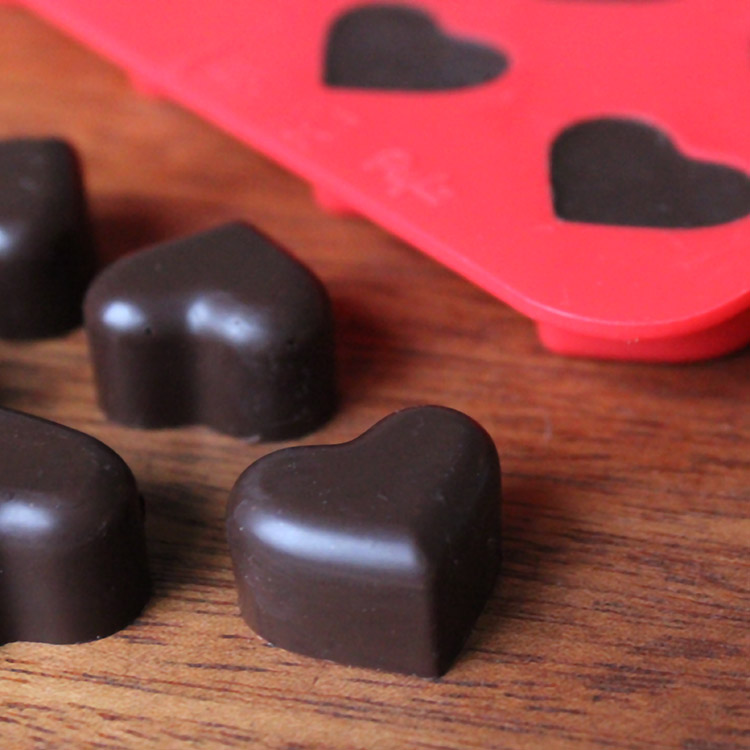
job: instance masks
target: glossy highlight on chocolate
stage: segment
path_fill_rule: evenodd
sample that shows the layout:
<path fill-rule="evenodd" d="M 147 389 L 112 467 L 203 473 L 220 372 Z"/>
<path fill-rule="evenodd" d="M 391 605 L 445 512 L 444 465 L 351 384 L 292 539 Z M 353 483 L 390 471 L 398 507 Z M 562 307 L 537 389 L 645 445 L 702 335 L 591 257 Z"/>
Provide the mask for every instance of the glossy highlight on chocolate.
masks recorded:
<path fill-rule="evenodd" d="M 500 468 L 496 448 L 486 431 L 468 416 L 448 408 L 427 405 L 394 413 L 353 441 L 339 445 L 295 447 L 274 452 L 251 465 L 236 482 L 229 499 L 226 523 L 242 615 L 253 630 L 271 643 L 295 652 L 347 664 L 431 677 L 444 673 L 458 654 L 489 595 L 500 566 Z"/>

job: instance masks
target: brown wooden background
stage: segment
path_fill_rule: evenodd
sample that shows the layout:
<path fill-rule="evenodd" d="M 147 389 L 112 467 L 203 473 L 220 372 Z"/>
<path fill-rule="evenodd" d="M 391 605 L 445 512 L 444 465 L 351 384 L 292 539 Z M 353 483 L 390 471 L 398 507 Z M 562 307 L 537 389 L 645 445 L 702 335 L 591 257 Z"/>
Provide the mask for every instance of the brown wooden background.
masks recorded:
<path fill-rule="evenodd" d="M 342 409 L 332 422 L 303 443 L 350 440 L 393 409 L 417 403 L 442 403 L 466 411 L 487 426 L 501 451 L 505 474 L 506 572 L 462 658 L 443 680 L 429 681 L 322 663 L 265 646 L 238 617 L 221 520 L 227 492 L 242 469 L 275 446 L 253 446 L 197 428 L 142 433 L 106 423 L 96 406 L 84 337 L 80 331 L 63 339 L 31 344 L 0 343 L 0 403 L 78 427 L 108 442 L 130 463 L 146 494 L 155 595 L 133 627 L 97 643 L 65 647 L 17 643 L 0 647 L 0 748 L 128 747 L 392 748 L 678 748 L 682 750 L 736 750 L 750 745 L 750 352 L 693 366 L 652 366 L 567 360 L 542 351 L 529 321 L 361 219 L 328 217 L 317 209 L 305 184 L 176 106 L 136 94 L 122 74 L 20 10 L 3 7 L 0 11 L 0 136 L 57 133 L 72 139 L 84 157 L 102 251 L 109 256 L 240 216 L 250 220 L 285 244 L 322 276 L 334 298 L 340 326 Z"/>

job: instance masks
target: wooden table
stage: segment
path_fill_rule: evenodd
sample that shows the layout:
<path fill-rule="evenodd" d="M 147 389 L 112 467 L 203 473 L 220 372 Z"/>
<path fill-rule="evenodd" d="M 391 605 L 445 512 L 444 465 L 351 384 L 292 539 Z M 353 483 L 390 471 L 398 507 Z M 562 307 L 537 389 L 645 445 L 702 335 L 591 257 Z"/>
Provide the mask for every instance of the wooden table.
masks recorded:
<path fill-rule="evenodd" d="M 0 135 L 61 134 L 76 143 L 84 157 L 101 251 L 108 257 L 242 216 L 284 243 L 317 272 L 331 290 L 339 322 L 342 407 L 333 421 L 302 443 L 347 441 L 393 410 L 412 404 L 441 403 L 466 411 L 487 427 L 501 452 L 504 469 L 505 570 L 501 581 L 460 660 L 443 679 L 432 681 L 327 664 L 267 646 L 252 634 L 238 615 L 222 520 L 228 490 L 246 465 L 279 445 L 251 445 L 198 428 L 143 433 L 105 422 L 96 405 L 83 332 L 43 343 L 0 343 L 0 403 L 88 431 L 116 449 L 130 463 L 147 497 L 148 535 L 156 592 L 136 624 L 100 642 L 71 646 L 13 643 L 0 648 L 0 748 L 181 748 L 198 747 L 327 748 L 673 748 L 683 750 L 734 750 L 750 747 L 750 353 L 691 366 L 655 366 L 579 361 L 552 356 L 539 346 L 531 322 L 363 220 L 326 216 L 314 205 L 306 185 L 175 105 L 136 94 L 122 74 L 17 8 L 0 8 Z"/>

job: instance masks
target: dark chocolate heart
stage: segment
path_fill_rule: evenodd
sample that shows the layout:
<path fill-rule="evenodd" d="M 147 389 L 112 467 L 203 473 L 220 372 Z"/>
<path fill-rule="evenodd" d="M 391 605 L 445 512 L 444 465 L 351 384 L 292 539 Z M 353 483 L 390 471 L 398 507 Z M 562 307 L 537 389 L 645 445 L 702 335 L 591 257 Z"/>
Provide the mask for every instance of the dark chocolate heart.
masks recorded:
<path fill-rule="evenodd" d="M 53 643 L 74 643 L 106 637 L 130 623 L 140 612 L 148 598 L 149 590 L 141 503 L 133 476 L 121 457 L 90 436 L 48 421 L 0 408 L 0 643 L 19 640 Z"/>
<path fill-rule="evenodd" d="M 191 237 L 169 242 L 124 258 L 110 266 L 93 283 L 86 297 L 85 316 L 101 406 L 111 419 L 134 426 L 157 427 L 201 423 L 230 434 L 251 438 L 280 439 L 297 436 L 316 428 L 332 414 L 335 404 L 333 320 L 328 296 L 322 284 L 305 267 L 249 225 L 233 223 Z"/>
<path fill-rule="evenodd" d="M 460 412 L 430 405 L 403 410 L 384 419 L 359 438 L 341 445 L 290 448 L 267 455 L 248 468 L 233 488 L 227 510 L 227 530 L 243 616 L 252 628 L 269 642 L 293 651 L 348 664 L 428 676 L 443 674 L 458 653 L 491 590 L 500 563 L 500 470 L 496 447 L 482 427 Z"/>
<path fill-rule="evenodd" d="M 19 139 L 0 142 L 0 314 L 0 338 L 42 338 L 61 334 L 80 324 L 82 296 L 94 270 L 94 258 L 80 166 L 76 154 L 67 143 L 55 139 Z"/>
<path fill-rule="evenodd" d="M 680 153 L 666 134 L 656 128 L 637 121 L 620 119 L 598 119 L 579 123 L 563 131 L 554 142 L 551 152 L 551 177 L 555 211 L 560 218 L 571 221 L 615 225 L 672 228 L 692 228 L 712 226 L 736 220 L 750 214 L 750 179 L 742 172 L 727 166 L 693 160 Z"/>
<path fill-rule="evenodd" d="M 324 80 L 328 86 L 368 89 L 424 91 L 457 89 L 486 83 L 503 74 L 509 65 L 506 56 L 489 45 L 450 36 L 442 32 L 429 14 L 408 5 L 369 5 L 347 11 L 335 20 L 329 31 L 326 47 Z"/>

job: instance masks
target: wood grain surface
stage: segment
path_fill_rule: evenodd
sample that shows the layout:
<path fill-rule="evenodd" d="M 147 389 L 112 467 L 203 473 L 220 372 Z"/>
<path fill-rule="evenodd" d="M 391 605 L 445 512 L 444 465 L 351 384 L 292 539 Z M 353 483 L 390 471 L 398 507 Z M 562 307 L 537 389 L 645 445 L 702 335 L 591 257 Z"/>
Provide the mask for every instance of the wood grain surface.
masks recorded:
<path fill-rule="evenodd" d="M 223 528 L 226 493 L 247 464 L 281 445 L 251 445 L 198 428 L 142 432 L 107 423 L 97 408 L 83 332 L 41 343 L 0 343 L 0 403 L 87 431 L 111 445 L 131 464 L 146 497 L 154 595 L 142 616 L 130 628 L 96 643 L 68 646 L 15 643 L 0 647 L 0 748 L 433 748 L 594 748 L 734 750 L 750 746 L 750 352 L 691 366 L 653 366 L 569 360 L 543 351 L 529 321 L 362 219 L 326 216 L 313 204 L 308 186 L 175 105 L 135 93 L 124 75 L 17 8 L 0 8 L 0 136 L 58 133 L 75 143 L 83 155 L 102 254 L 109 259 L 151 243 L 240 217 L 255 223 L 290 248 L 321 276 L 334 298 L 338 321 L 342 406 L 335 419 L 301 443 L 349 441 L 392 410 L 412 404 L 440 403 L 466 411 L 487 427 L 500 450 L 504 469 L 505 573 L 460 660 L 444 678 L 432 681 L 322 663 L 266 645 L 239 619 Z"/>

